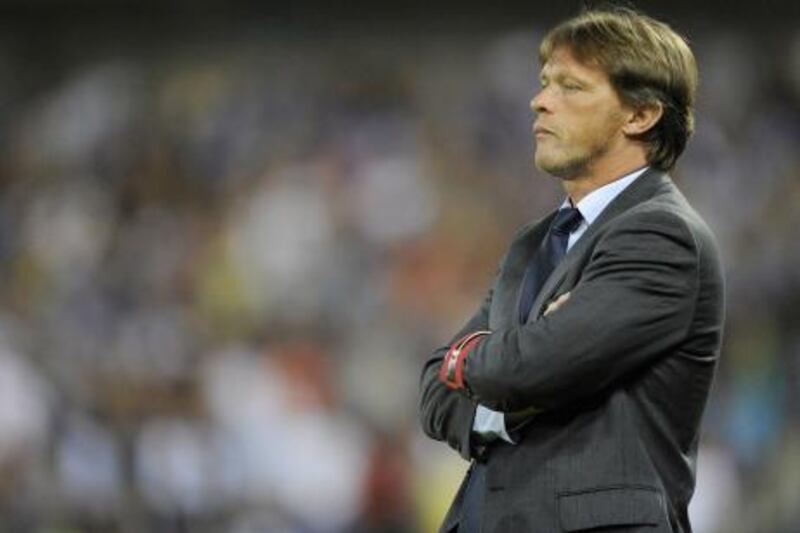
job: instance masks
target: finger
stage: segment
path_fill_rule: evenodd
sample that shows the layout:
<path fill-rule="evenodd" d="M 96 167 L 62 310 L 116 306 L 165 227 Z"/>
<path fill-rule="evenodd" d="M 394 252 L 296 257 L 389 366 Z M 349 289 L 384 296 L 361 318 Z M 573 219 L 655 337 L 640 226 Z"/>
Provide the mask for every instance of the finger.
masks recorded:
<path fill-rule="evenodd" d="M 570 293 L 568 292 L 563 294 L 558 297 L 548 305 L 544 313 L 545 316 L 552 312 L 556 311 L 559 308 L 569 299 Z"/>

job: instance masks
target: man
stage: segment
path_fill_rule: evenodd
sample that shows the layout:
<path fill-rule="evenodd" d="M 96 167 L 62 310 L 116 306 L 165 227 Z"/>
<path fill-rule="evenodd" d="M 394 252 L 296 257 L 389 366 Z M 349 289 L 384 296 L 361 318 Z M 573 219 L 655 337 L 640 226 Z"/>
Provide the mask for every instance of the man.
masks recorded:
<path fill-rule="evenodd" d="M 436 351 L 424 367 L 421 385 L 420 417 L 425 432 L 473 462 L 442 527 L 442 531 L 477 532 L 560 532 L 564 531 L 691 532 L 686 508 L 693 493 L 699 426 L 719 355 L 723 318 L 723 281 L 714 236 L 667 176 L 685 147 L 693 128 L 692 111 L 697 80 L 695 60 L 686 42 L 664 24 L 628 9 L 590 10 L 558 26 L 547 35 L 540 46 L 541 90 L 533 99 L 536 166 L 561 180 L 567 197 L 560 209 L 524 228 L 514 238 L 482 306 L 448 345 Z"/>

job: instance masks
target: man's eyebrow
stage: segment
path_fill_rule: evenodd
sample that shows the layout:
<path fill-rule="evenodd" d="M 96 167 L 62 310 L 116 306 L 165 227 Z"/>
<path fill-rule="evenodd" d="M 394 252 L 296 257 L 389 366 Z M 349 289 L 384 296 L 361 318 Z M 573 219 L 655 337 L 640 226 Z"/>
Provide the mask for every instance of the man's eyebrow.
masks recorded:
<path fill-rule="evenodd" d="M 557 70 L 554 72 L 546 72 L 543 68 L 540 72 L 539 77 L 540 82 L 554 80 L 558 82 L 562 82 L 566 80 L 572 81 L 581 84 L 587 84 L 589 81 L 581 77 L 569 72 Z"/>
<path fill-rule="evenodd" d="M 553 72 L 549 72 L 542 70 L 539 76 L 540 81 L 551 80 L 556 79 L 554 80 L 559 80 L 564 78 L 565 74 L 562 72 L 557 71 Z"/>

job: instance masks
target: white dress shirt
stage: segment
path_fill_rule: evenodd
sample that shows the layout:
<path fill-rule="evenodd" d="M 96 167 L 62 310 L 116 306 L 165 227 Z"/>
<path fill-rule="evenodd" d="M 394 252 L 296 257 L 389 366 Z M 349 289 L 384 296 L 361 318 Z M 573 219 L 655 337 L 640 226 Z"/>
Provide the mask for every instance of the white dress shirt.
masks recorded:
<path fill-rule="evenodd" d="M 569 236 L 567 250 L 571 248 L 612 201 L 639 176 L 648 168 L 644 167 L 605 185 L 593 191 L 579 201 L 575 207 L 579 210 L 583 219 L 581 223 Z M 515 444 L 506 431 L 504 413 L 495 411 L 478 404 L 473 424 L 473 431 L 486 440 L 493 440 L 497 438 L 501 438 L 509 443 Z M 568 207 L 572 205 L 570 200 L 567 196 L 560 208 Z"/>

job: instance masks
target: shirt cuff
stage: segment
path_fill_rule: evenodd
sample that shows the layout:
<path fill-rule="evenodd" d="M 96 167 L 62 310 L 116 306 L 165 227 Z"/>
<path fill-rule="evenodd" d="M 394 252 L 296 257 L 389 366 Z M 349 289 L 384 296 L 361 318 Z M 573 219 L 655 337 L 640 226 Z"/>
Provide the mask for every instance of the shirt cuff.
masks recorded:
<path fill-rule="evenodd" d="M 484 441 L 492 441 L 499 438 L 510 444 L 516 444 L 507 431 L 505 423 L 505 414 L 501 412 L 495 411 L 478 404 L 476 411 L 472 429 L 473 433 L 475 433 Z"/>

